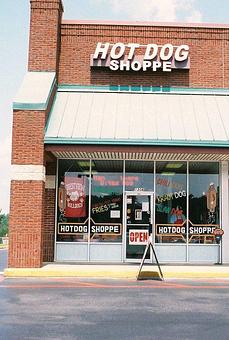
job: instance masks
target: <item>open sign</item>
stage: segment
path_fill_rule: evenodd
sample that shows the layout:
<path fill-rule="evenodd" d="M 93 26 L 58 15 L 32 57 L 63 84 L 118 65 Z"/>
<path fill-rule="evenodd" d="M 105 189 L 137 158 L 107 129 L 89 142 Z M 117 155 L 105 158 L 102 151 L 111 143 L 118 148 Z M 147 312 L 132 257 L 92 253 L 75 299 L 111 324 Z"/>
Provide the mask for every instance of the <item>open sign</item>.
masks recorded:
<path fill-rule="evenodd" d="M 141 230 L 130 230 L 129 233 L 129 245 L 146 245 L 148 242 L 149 235 L 149 231 L 148 230 L 144 230 L 140 229 Z"/>

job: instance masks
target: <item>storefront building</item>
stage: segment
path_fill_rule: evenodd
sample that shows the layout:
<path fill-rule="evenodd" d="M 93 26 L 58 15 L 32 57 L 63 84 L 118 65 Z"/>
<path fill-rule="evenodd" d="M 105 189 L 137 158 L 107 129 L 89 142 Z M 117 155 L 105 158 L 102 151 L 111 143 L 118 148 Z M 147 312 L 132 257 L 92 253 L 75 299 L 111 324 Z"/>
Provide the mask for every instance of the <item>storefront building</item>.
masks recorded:
<path fill-rule="evenodd" d="M 229 263 L 228 169 L 229 151 L 229 25 L 221 25 L 69 21 L 62 20 L 63 6 L 61 0 L 31 0 L 31 15 L 28 71 L 14 101 L 10 222 L 9 267 L 40 267 L 43 262 L 138 262 L 142 257 L 150 233 L 160 262 L 165 263 Z M 224 233 L 221 241 L 217 236 L 222 229 Z M 146 255 L 150 261 L 152 254 Z"/>

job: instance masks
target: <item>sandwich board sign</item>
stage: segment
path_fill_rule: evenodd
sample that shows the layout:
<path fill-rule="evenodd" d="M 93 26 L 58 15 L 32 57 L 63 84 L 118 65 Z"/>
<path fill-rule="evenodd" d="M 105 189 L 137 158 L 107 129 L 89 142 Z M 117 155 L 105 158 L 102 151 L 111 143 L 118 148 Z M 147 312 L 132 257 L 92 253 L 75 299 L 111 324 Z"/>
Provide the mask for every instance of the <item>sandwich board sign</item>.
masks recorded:
<path fill-rule="evenodd" d="M 163 273 L 162 273 L 160 265 L 157 258 L 155 250 L 153 245 L 152 238 L 152 234 L 151 234 L 148 239 L 148 241 L 145 248 L 144 252 L 139 268 L 137 276 L 137 280 L 140 280 L 145 278 L 140 275 L 143 267 L 147 252 L 150 248 L 151 246 L 152 251 L 156 261 L 160 275 L 161 280 L 164 280 Z"/>

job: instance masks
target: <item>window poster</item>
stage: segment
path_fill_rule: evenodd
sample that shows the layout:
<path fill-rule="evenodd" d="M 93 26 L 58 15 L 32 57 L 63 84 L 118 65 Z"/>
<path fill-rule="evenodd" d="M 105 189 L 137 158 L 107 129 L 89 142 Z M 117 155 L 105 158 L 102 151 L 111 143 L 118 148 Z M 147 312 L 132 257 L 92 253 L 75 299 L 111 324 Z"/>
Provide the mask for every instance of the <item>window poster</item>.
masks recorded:
<path fill-rule="evenodd" d="M 135 220 L 137 220 L 141 221 L 142 219 L 142 210 L 140 209 L 136 209 L 135 212 Z"/>
<path fill-rule="evenodd" d="M 110 213 L 110 217 L 113 218 L 120 218 L 120 210 L 111 210 Z"/>
<path fill-rule="evenodd" d="M 73 176 L 69 175 L 65 175 L 65 180 L 66 198 L 65 217 L 85 217 L 86 215 L 86 196 L 85 179 L 84 177 L 80 178 Z"/>
<path fill-rule="evenodd" d="M 142 211 L 147 211 L 145 212 L 149 211 L 149 202 L 142 202 Z"/>

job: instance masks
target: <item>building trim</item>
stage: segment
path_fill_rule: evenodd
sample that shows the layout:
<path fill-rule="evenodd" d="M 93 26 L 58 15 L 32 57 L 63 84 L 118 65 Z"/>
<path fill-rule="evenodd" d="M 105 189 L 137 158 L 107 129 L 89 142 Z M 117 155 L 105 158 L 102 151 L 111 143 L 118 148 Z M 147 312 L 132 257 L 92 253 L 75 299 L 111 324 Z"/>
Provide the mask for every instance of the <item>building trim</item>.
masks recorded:
<path fill-rule="evenodd" d="M 54 72 L 27 72 L 24 78 L 23 82 L 13 103 L 13 110 L 25 110 L 42 111 L 47 109 L 51 96 L 56 85 L 56 76 Z M 46 90 L 46 92 L 41 93 L 41 84 Z M 30 99 L 31 93 L 30 93 L 33 88 L 33 96 L 32 100 Z"/>
<path fill-rule="evenodd" d="M 43 181 L 45 182 L 45 167 L 42 165 L 12 165 L 11 168 L 11 180 L 15 180 L 24 181 L 28 180 Z"/>
<path fill-rule="evenodd" d="M 58 87 L 58 92 L 101 92 L 106 93 L 106 92 L 110 93 L 111 92 L 126 93 L 157 94 L 173 94 L 188 95 L 196 94 L 203 95 L 218 95 L 229 96 L 229 88 L 193 88 L 171 87 L 147 86 L 133 86 L 127 85 L 129 86 L 119 85 L 91 85 L 69 84 L 59 84 Z"/>
<path fill-rule="evenodd" d="M 209 147 L 207 148 L 220 147 L 224 147 L 229 148 L 229 141 L 214 141 L 188 140 L 190 141 L 184 140 L 163 140 L 133 139 L 101 139 L 87 138 L 89 139 L 83 138 L 64 138 L 46 137 L 44 141 L 46 145 L 47 144 L 64 144 L 64 145 L 68 144 L 72 145 L 73 144 L 91 144 L 98 145 L 96 144 L 103 145 L 131 145 L 154 146 L 167 146 L 169 147 L 174 146 Z"/>
<path fill-rule="evenodd" d="M 62 20 L 62 25 L 92 25 L 121 26 L 141 26 L 162 27 L 177 27 L 184 28 L 182 27 L 189 28 L 201 28 L 210 29 L 208 28 L 215 29 L 227 29 L 229 28 L 229 24 L 205 23 L 201 23 L 173 22 L 162 22 L 140 21 L 113 21 L 91 20 Z"/>

